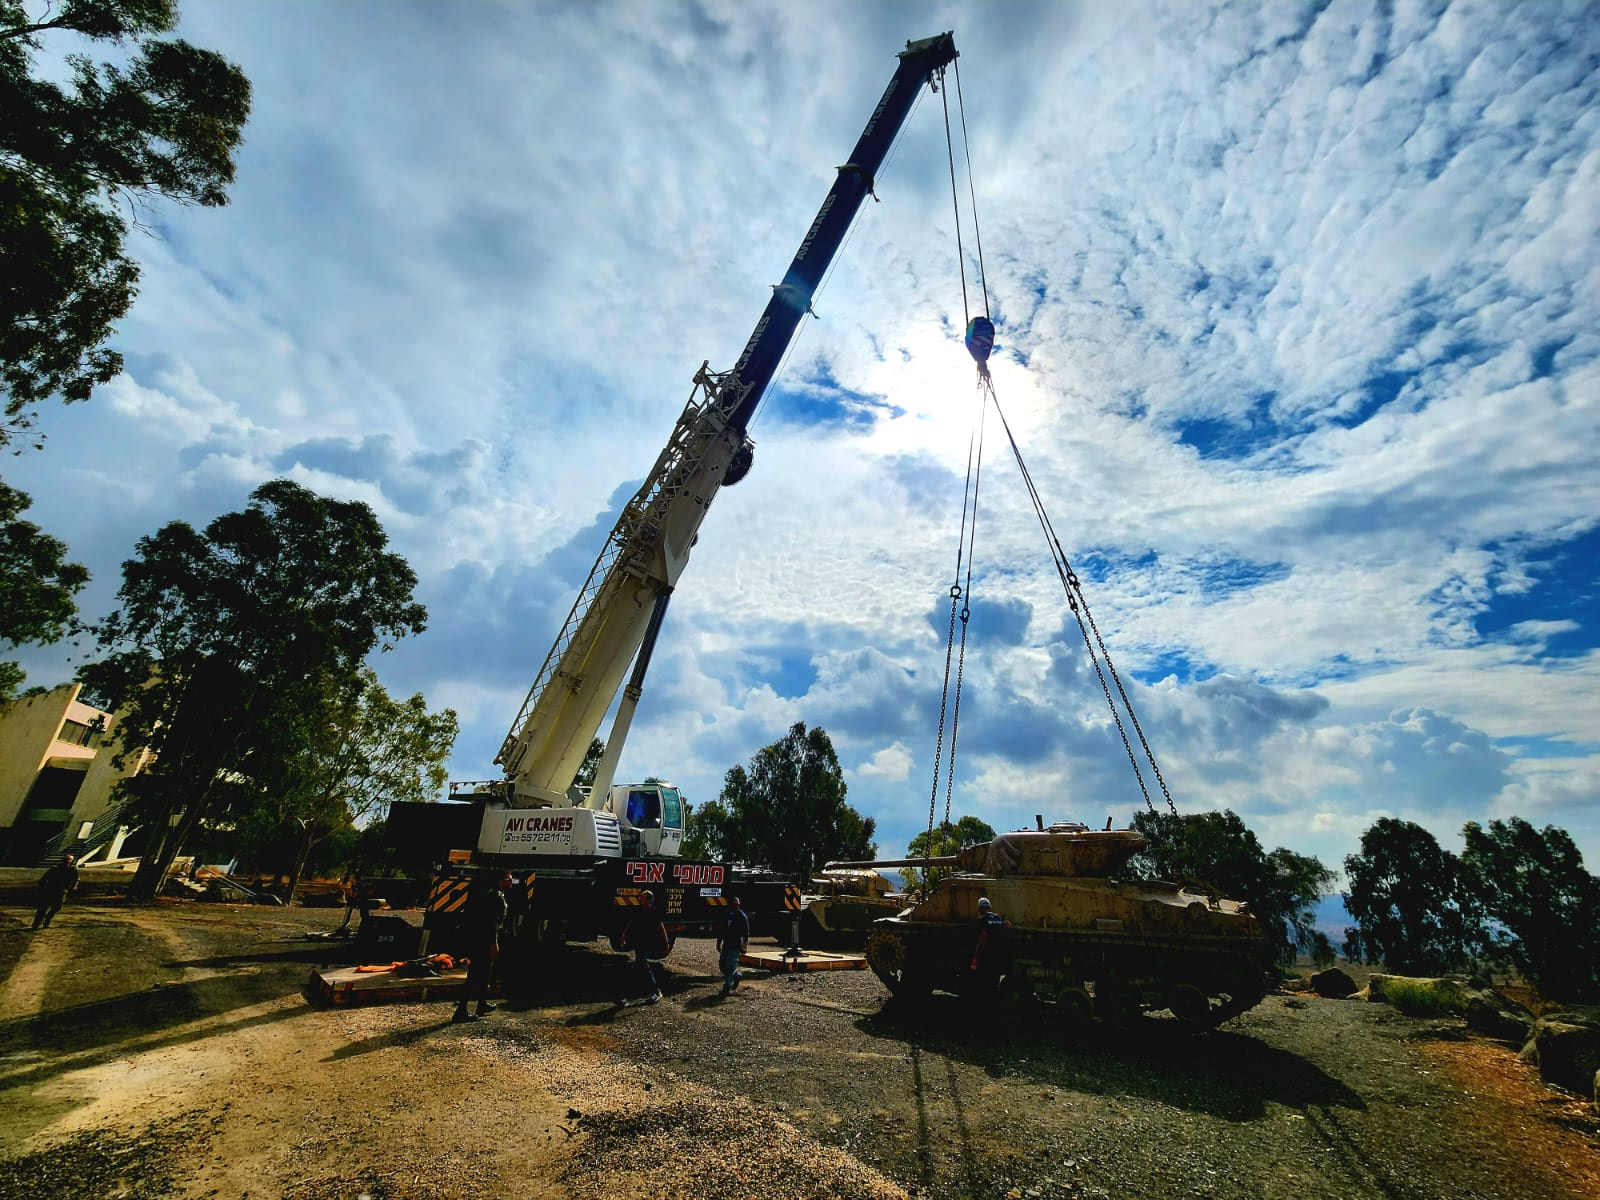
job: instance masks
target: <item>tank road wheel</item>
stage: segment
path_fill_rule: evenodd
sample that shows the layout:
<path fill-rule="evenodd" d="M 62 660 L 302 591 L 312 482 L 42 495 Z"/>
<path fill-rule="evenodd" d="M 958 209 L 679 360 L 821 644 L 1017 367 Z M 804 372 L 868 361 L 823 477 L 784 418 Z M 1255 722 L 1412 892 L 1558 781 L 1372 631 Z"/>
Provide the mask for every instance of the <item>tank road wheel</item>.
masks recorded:
<path fill-rule="evenodd" d="M 909 970 L 910 951 L 902 934 L 897 931 L 874 929 L 870 936 L 866 950 L 868 962 L 874 972 L 897 999 L 914 1000 L 926 995 L 930 989 Z"/>
<path fill-rule="evenodd" d="M 1170 988 L 1166 997 L 1168 1007 L 1181 1024 L 1190 1028 L 1200 1028 L 1209 1027 L 1212 1010 L 1210 1000 L 1202 989 L 1192 983 L 1179 983 Z"/>
<path fill-rule="evenodd" d="M 1083 1025 L 1091 1023 L 1094 1018 L 1094 1003 L 1088 992 L 1082 987 L 1069 985 L 1057 990 L 1054 999 L 1057 1006 L 1061 1011 L 1060 1018 L 1063 1022 L 1073 1025 Z"/>
<path fill-rule="evenodd" d="M 1094 1009 L 1099 1018 L 1109 1025 L 1120 1028 L 1128 1028 L 1138 1021 L 1141 1014 L 1141 1001 L 1137 992 L 1126 983 L 1113 977 L 1095 981 Z"/>
<path fill-rule="evenodd" d="M 1211 1010 L 1208 1021 L 1211 1025 L 1217 1025 L 1254 1007 L 1266 995 L 1267 987 L 1263 969 L 1252 961 L 1242 960 L 1228 966 L 1221 989 L 1227 993 L 1228 999 Z"/>

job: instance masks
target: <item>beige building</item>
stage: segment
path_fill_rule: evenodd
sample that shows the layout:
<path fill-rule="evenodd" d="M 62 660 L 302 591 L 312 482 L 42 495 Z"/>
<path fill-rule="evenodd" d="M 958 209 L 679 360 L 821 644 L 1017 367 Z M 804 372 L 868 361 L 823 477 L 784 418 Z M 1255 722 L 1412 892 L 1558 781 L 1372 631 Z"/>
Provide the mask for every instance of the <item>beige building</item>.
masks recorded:
<path fill-rule="evenodd" d="M 22 698 L 0 707 L 0 866 L 34 866 L 46 855 L 71 849 L 96 862 L 117 856 L 126 837 L 112 800 L 112 789 L 121 778 L 137 772 L 148 759 L 145 751 L 131 756 L 120 771 L 111 764 L 115 751 L 115 717 L 78 700 L 82 684 L 67 683 L 41 695 Z"/>

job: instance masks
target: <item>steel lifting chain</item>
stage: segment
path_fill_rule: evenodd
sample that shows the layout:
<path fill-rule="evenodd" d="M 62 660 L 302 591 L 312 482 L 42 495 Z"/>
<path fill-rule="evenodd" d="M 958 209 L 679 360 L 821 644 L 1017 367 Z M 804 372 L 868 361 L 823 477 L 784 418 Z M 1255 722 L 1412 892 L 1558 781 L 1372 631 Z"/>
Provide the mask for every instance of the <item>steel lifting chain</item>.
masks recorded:
<path fill-rule="evenodd" d="M 1145 783 L 1138 756 L 1134 751 L 1116 703 L 1112 696 L 1110 683 L 1114 683 L 1137 739 L 1171 813 L 1177 815 L 1175 804 L 1106 644 L 1093 617 L 1079 579 L 1061 547 L 1048 514 L 991 384 L 990 395 L 1034 507 L 1064 589 L 1068 605 L 1076 620 L 1088 654 L 1145 803 L 1152 812 L 1156 811 Z"/>
<path fill-rule="evenodd" d="M 951 723 L 949 765 L 946 774 L 945 823 L 949 822 L 953 795 L 955 759 L 971 594 L 972 545 L 975 541 L 978 484 L 981 479 L 982 429 L 989 402 L 993 402 L 1041 525 L 1066 596 L 1145 804 L 1156 812 L 1136 753 L 1121 715 L 1125 711 L 1143 755 L 1170 811 L 1177 816 L 1176 806 L 1103 637 L 1093 617 L 1079 579 L 1066 556 L 1001 407 L 983 357 L 978 361 L 980 403 L 976 462 L 970 441 L 966 489 L 971 498 L 972 525 L 969 536 L 967 494 L 963 501 L 961 546 L 957 555 L 956 580 L 950 590 L 951 610 L 947 633 L 944 676 L 928 822 L 929 844 L 931 850 L 947 715 Z M 935 88 L 942 97 L 964 316 L 972 323 L 947 90 L 942 67 Z M 954 71 L 985 318 L 990 318 L 989 301 L 958 62 Z M 954 704 L 951 712 L 951 657 L 956 659 Z M 962 628 L 959 654 L 955 648 L 955 628 L 958 617 Z M 962 558 L 965 553 L 967 570 L 965 591 L 961 583 Z"/>
<path fill-rule="evenodd" d="M 959 722 L 961 694 L 964 672 L 964 659 L 970 607 L 964 603 L 959 614 L 962 627 L 960 648 L 958 653 L 956 679 L 954 694 L 955 700 L 951 723 L 950 754 L 950 766 L 946 776 L 946 794 L 943 820 L 945 825 L 949 825 L 952 804 L 957 738 Z"/>
<path fill-rule="evenodd" d="M 972 452 L 969 439 L 969 474 L 971 497 L 971 517 L 970 530 L 967 525 L 965 503 L 963 513 L 963 531 L 966 541 L 966 576 L 959 615 L 961 634 L 955 682 L 948 769 L 946 773 L 945 824 L 949 825 L 952 806 L 958 732 L 964 674 L 964 662 L 971 611 L 972 575 L 976 549 L 976 532 L 981 483 L 988 402 L 990 398 L 987 374 L 980 377 L 978 388 L 980 407 L 977 426 L 976 453 Z M 946 690 L 949 688 L 947 647 Z M 959 589 L 960 562 L 958 557 L 957 569 Z"/>
<path fill-rule="evenodd" d="M 1085 597 L 1082 601 L 1082 613 L 1094 635 L 1109 672 L 1124 706 L 1144 754 L 1171 814 L 1177 816 L 1178 812 L 1161 770 L 1145 736 L 1135 710 L 1125 690 L 1120 674 L 1116 669 L 1109 650 L 1100 632 Z M 1075 592 L 1081 596 L 1081 583 L 1063 553 L 1062 560 L 1069 586 L 1069 597 Z M 1140 786 L 1147 804 L 1155 812 L 1140 775 Z M 1127 738 L 1118 721 L 1118 726 L 1126 749 Z M 1078 606 L 1074 603 L 1072 611 L 1077 612 Z"/>
<path fill-rule="evenodd" d="M 961 588 L 958 582 L 950 588 L 951 608 L 944 669 L 944 685 L 941 692 L 941 706 L 936 738 L 935 762 L 928 815 L 928 854 L 932 854 L 932 838 L 934 827 L 940 771 L 943 759 L 943 739 L 949 695 L 949 677 L 950 665 L 955 639 L 955 625 L 957 618 L 957 607 L 961 598 Z M 963 527 L 963 545 L 965 538 L 965 531 Z M 958 551 L 958 576 L 960 558 Z"/>

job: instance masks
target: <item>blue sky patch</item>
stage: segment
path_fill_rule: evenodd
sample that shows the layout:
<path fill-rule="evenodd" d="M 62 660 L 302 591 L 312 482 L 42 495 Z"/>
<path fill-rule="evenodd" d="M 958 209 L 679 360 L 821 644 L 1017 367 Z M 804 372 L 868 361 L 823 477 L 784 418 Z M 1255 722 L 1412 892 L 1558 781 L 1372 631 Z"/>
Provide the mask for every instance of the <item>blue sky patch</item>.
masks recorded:
<path fill-rule="evenodd" d="M 899 417 L 905 411 L 881 395 L 871 395 L 842 386 L 835 377 L 832 366 L 824 361 L 806 378 L 792 382 L 775 380 L 765 406 L 774 421 L 811 426 L 865 430 L 883 416 Z"/>
<path fill-rule="evenodd" d="M 1407 386 L 1418 378 L 1420 372 L 1403 370 L 1386 370 L 1371 376 L 1363 387 L 1355 404 L 1347 408 L 1330 412 L 1325 420 L 1329 424 L 1345 428 L 1357 428 L 1396 400 Z"/>
<path fill-rule="evenodd" d="M 1128 673 L 1143 683 L 1155 683 L 1173 675 L 1179 683 L 1185 684 L 1206 680 L 1215 675 L 1218 669 L 1215 664 L 1191 658 L 1185 650 L 1173 648 L 1162 651 L 1149 658 Z"/>
<path fill-rule="evenodd" d="M 1497 586 L 1488 604 L 1473 618 L 1477 634 L 1489 640 L 1516 640 L 1517 626 L 1527 622 L 1575 622 L 1578 628 L 1547 633 L 1542 656 L 1557 658 L 1579 656 L 1600 644 L 1595 616 L 1600 610 L 1600 523 L 1573 538 L 1526 554 L 1519 565 L 1533 580 L 1527 590 L 1507 592 Z M 1505 573 L 1491 577 L 1491 584 L 1503 584 Z"/>
<path fill-rule="evenodd" d="M 785 645 L 751 646 L 749 653 L 766 667 L 758 673 L 759 681 L 768 684 L 778 696 L 787 699 L 803 697 L 810 691 L 818 676 L 810 648 Z"/>
<path fill-rule="evenodd" d="M 1271 406 L 1277 396 L 1275 392 L 1267 391 L 1256 394 L 1245 412 L 1238 416 L 1211 417 L 1207 416 L 1177 420 L 1174 425 L 1178 443 L 1194 447 L 1202 459 L 1242 459 L 1280 440 L 1287 430 L 1272 417 Z"/>

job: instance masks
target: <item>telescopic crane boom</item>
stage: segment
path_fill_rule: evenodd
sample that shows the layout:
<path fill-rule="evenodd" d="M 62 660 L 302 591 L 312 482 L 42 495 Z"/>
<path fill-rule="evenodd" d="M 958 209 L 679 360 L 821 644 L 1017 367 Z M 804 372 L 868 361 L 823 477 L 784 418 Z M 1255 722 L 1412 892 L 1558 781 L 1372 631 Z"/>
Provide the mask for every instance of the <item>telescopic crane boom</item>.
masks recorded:
<path fill-rule="evenodd" d="M 821 282 L 922 88 L 957 57 L 950 32 L 907 44 L 890 81 L 846 163 L 838 168 L 836 179 L 732 370 L 719 373 L 702 364 L 687 404 L 644 483 L 622 511 L 494 760 L 505 770 L 509 804 L 514 808 L 578 805 L 600 809 L 608 807 L 612 780 L 669 597 L 686 563 L 700 525 L 720 487 L 738 482 L 749 471 L 753 447 L 746 430 Z M 586 797 L 572 785 L 588 749 L 632 662 L 633 666 L 596 777 Z M 664 854 L 676 853 L 676 842 L 650 848 Z"/>

